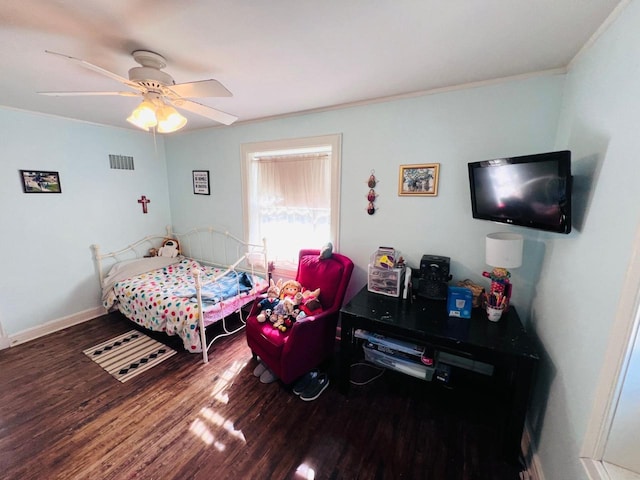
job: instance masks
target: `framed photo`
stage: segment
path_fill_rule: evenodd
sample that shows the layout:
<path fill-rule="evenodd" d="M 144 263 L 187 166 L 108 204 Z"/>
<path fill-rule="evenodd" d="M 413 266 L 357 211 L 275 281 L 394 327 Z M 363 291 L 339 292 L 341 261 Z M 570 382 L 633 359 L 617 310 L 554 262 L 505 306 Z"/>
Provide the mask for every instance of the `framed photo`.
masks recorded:
<path fill-rule="evenodd" d="M 210 195 L 209 170 L 193 170 L 193 186 L 194 194 L 206 195 Z"/>
<path fill-rule="evenodd" d="M 47 171 L 20 170 L 20 175 L 24 193 L 61 193 L 61 188 L 59 172 Z"/>
<path fill-rule="evenodd" d="M 399 175 L 399 187 L 398 196 L 436 196 L 438 189 L 439 162 L 434 164 L 401 165 Z"/>

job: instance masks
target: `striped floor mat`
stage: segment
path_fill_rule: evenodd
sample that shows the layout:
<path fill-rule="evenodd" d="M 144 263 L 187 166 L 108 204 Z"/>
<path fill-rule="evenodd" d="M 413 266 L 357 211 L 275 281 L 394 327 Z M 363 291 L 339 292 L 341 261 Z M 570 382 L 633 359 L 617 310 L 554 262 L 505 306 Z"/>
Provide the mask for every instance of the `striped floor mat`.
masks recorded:
<path fill-rule="evenodd" d="M 176 351 L 136 330 L 132 330 L 126 333 L 83 351 L 89 357 L 115 378 L 123 383 L 158 364 L 175 354 Z"/>

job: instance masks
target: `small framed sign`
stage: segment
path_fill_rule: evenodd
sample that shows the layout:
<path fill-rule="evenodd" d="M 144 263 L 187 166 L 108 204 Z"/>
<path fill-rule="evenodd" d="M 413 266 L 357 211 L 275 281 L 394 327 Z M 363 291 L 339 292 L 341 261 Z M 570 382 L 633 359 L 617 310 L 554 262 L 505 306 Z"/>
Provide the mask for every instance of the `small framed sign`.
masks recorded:
<path fill-rule="evenodd" d="M 194 194 L 206 195 L 210 195 L 209 170 L 193 170 L 193 186 Z"/>
<path fill-rule="evenodd" d="M 44 171 L 20 170 L 20 175 L 24 193 L 61 193 L 61 187 L 59 174 L 58 172 Z"/>

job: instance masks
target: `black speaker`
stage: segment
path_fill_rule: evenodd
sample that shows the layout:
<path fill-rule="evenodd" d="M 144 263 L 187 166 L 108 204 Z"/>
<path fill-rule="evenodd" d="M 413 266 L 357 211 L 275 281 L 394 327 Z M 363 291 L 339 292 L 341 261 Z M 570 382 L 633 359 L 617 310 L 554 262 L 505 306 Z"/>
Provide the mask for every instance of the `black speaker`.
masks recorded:
<path fill-rule="evenodd" d="M 413 289 L 416 294 L 428 299 L 439 300 L 446 300 L 448 292 L 448 282 L 452 277 L 450 274 L 450 257 L 431 255 L 423 255 L 420 264 L 420 268 L 417 273 L 416 278 L 412 279 Z"/>
<path fill-rule="evenodd" d="M 413 289 L 415 294 L 428 299 L 439 300 L 447 300 L 448 286 L 447 282 L 430 280 L 421 278 L 418 278 L 413 281 Z"/>
<path fill-rule="evenodd" d="M 431 255 L 423 255 L 420 264 L 420 274 L 422 278 L 438 281 L 449 280 L 450 266 L 450 257 Z"/>

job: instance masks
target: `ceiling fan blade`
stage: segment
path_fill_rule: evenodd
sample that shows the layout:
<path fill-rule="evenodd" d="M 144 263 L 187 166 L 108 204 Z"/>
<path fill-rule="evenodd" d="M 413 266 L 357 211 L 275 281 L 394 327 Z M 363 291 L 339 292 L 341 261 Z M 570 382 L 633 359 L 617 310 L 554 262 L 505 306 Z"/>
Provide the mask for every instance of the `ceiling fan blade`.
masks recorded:
<path fill-rule="evenodd" d="M 236 121 L 238 117 L 196 102 L 184 99 L 180 99 L 172 102 L 174 106 L 208 118 L 225 125 L 230 125 Z"/>
<path fill-rule="evenodd" d="M 143 91 L 143 88 L 128 79 L 107 70 L 78 58 L 55 52 L 51 51 L 45 50 L 45 52 L 51 54 L 59 56 L 65 58 L 78 64 L 83 67 L 96 72 L 113 79 L 130 87 L 138 91 Z"/>
<path fill-rule="evenodd" d="M 206 97 L 231 97 L 232 93 L 218 81 L 213 79 L 206 80 L 184 83 L 168 86 L 171 91 L 181 97 L 189 98 Z"/>
<path fill-rule="evenodd" d="M 52 96 L 122 96 L 135 97 L 139 96 L 139 93 L 129 92 L 120 92 L 112 91 L 114 92 L 104 91 L 80 91 L 58 92 L 53 91 L 53 92 L 48 91 L 46 92 L 36 92 L 41 95 Z"/>

